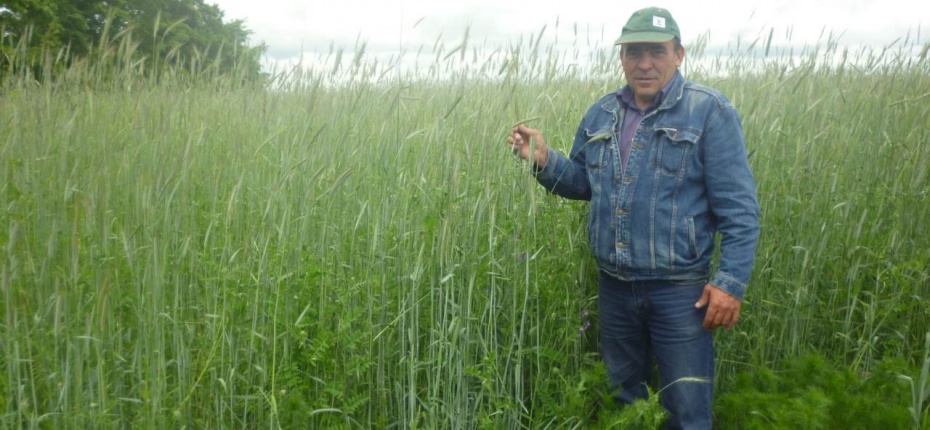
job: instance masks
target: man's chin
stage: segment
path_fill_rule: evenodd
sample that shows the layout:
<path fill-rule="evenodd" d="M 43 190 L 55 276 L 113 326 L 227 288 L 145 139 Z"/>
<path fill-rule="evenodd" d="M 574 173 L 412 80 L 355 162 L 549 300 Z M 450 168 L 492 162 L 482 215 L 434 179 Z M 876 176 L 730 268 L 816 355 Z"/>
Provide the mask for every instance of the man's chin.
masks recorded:
<path fill-rule="evenodd" d="M 655 88 L 651 87 L 634 87 L 632 88 L 635 95 L 639 98 L 652 99 L 659 92 Z"/>

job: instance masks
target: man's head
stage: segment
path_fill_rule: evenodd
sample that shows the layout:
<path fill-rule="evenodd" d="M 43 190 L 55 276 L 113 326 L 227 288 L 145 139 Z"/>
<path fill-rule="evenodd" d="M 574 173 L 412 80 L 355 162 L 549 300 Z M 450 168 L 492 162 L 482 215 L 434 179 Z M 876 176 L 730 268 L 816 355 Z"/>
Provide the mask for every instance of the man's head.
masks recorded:
<path fill-rule="evenodd" d="M 627 81 L 633 91 L 637 104 L 646 107 L 662 89 L 675 75 L 676 70 L 682 63 L 685 54 L 678 25 L 667 10 L 653 7 L 640 10 L 634 13 L 623 28 L 621 35 L 615 44 L 621 46 L 621 61 Z"/>

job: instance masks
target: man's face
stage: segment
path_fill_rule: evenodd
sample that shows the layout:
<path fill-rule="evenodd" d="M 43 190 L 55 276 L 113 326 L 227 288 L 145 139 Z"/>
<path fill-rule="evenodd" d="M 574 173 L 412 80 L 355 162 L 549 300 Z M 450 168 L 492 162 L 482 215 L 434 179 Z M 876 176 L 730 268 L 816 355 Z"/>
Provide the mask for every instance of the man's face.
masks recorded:
<path fill-rule="evenodd" d="M 684 48 L 675 49 L 675 41 L 670 41 L 662 43 L 637 43 L 623 44 L 621 48 L 621 62 L 627 81 L 635 96 L 636 103 L 642 108 L 648 107 L 659 92 L 674 76 L 677 69 L 682 63 L 684 56 Z"/>

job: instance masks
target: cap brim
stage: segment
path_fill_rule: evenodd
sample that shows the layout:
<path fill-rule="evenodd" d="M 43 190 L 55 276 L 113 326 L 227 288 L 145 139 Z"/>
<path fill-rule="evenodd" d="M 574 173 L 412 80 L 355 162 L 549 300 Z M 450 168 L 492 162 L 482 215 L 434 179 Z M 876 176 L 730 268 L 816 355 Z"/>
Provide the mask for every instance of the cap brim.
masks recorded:
<path fill-rule="evenodd" d="M 667 33 L 657 32 L 637 32 L 635 33 L 630 33 L 622 36 L 616 40 L 615 45 L 630 43 L 664 43 L 672 40 L 675 36 Z"/>

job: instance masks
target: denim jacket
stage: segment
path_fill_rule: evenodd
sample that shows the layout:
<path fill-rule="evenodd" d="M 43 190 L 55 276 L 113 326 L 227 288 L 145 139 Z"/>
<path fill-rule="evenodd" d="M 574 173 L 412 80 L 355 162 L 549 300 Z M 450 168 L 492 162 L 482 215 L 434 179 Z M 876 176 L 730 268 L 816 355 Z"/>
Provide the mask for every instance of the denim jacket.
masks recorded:
<path fill-rule="evenodd" d="M 667 96 L 658 108 L 644 118 L 635 132 L 626 171 L 622 171 L 618 143 L 625 110 L 618 100 L 618 93 L 608 94 L 588 109 L 577 130 L 569 158 L 550 148 L 547 165 L 536 172 L 536 180 L 548 190 L 564 198 L 591 201 L 588 225 L 590 246 L 600 270 L 608 275 L 627 281 L 661 280 L 675 282 L 708 282 L 742 300 L 751 271 L 759 230 L 759 211 L 754 181 L 748 162 L 739 115 L 726 98 L 716 90 L 685 80 L 679 71 L 674 77 Z M 711 278 L 716 232 L 721 233 L 719 266 Z"/>

